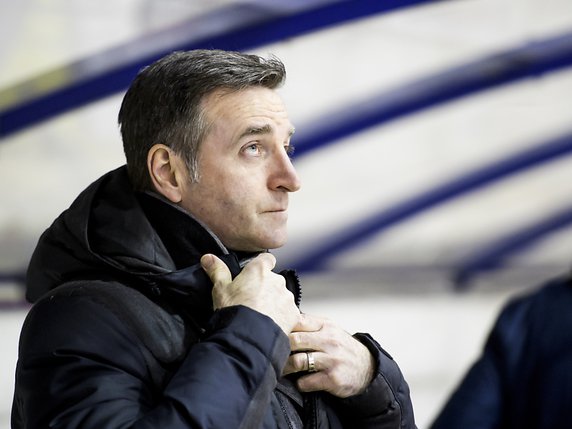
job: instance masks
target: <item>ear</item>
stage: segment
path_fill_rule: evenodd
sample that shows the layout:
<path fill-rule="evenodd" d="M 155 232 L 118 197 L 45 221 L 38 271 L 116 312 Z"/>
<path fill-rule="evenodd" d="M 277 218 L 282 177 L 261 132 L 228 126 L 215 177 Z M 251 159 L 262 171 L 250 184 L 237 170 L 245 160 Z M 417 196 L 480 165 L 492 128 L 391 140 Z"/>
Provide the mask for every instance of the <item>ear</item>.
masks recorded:
<path fill-rule="evenodd" d="M 156 144 L 149 150 L 147 160 L 147 165 L 151 180 L 157 192 L 158 192 L 169 200 L 174 203 L 179 203 L 182 199 L 183 189 L 186 179 L 186 171 L 184 162 L 168 147 L 162 144 Z"/>

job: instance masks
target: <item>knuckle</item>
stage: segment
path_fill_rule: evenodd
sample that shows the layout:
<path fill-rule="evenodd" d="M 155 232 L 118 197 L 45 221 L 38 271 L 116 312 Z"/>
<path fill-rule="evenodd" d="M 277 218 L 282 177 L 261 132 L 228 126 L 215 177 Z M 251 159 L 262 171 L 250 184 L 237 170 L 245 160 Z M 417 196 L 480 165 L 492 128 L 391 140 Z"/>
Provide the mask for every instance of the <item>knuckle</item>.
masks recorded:
<path fill-rule="evenodd" d="M 288 371 L 289 372 L 294 368 L 295 364 L 294 359 L 294 355 L 290 355 L 292 356 L 289 356 L 284 367 L 284 371 Z"/>
<path fill-rule="evenodd" d="M 322 318 L 321 321 L 322 325 L 322 329 L 325 330 L 331 331 L 336 329 L 336 326 L 332 320 L 327 318 Z"/>
<path fill-rule="evenodd" d="M 289 292 L 288 289 L 285 288 L 286 284 L 286 280 L 282 275 L 272 272 L 271 272 L 273 275 L 276 282 L 280 287 L 285 289 L 288 293 Z"/>
<path fill-rule="evenodd" d="M 328 349 L 332 355 L 332 356 L 336 356 L 340 354 L 338 352 L 341 348 L 339 341 L 332 337 L 327 335 L 324 335 L 323 342 L 324 340 L 324 347 Z"/>
<path fill-rule="evenodd" d="M 331 381 L 333 385 L 337 387 L 340 391 L 346 391 L 351 388 L 346 379 L 339 371 L 332 371 L 329 375 Z"/>
<path fill-rule="evenodd" d="M 296 349 L 301 345 L 301 337 L 299 333 L 292 333 L 290 337 L 290 341 L 293 348 Z"/>
<path fill-rule="evenodd" d="M 296 356 L 296 361 L 295 363 L 296 369 L 300 370 L 304 370 L 306 366 L 306 357 L 305 353 L 297 353 Z"/>
<path fill-rule="evenodd" d="M 259 262 L 255 259 L 250 262 L 244 266 L 243 270 L 241 271 L 241 275 L 246 276 L 251 275 L 255 273 L 257 273 L 261 271 L 261 267 Z"/>
<path fill-rule="evenodd" d="M 290 302 L 294 303 L 294 299 L 292 294 L 287 291 L 285 292 L 280 293 L 280 295 L 276 298 L 279 298 L 281 302 L 287 306 L 289 306 Z"/>

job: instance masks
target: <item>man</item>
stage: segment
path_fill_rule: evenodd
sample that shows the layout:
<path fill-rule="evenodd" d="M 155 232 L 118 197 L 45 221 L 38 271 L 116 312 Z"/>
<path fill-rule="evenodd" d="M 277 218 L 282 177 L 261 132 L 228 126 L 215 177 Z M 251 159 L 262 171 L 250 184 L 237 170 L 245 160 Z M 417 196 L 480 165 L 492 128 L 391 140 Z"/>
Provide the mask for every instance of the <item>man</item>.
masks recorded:
<path fill-rule="evenodd" d="M 127 165 L 109 173 L 87 188 L 42 236 L 28 268 L 28 298 L 35 303 L 22 329 L 17 371 L 12 426 L 16 428 L 311 428 L 411 428 L 415 427 L 408 388 L 395 362 L 366 334 L 349 335 L 330 321 L 299 312 L 300 287 L 294 272 L 273 273 L 275 259 L 267 250 L 285 244 L 289 193 L 299 190 L 300 182 L 289 157 L 293 128 L 276 88 L 283 83 L 285 72 L 280 60 L 230 52 L 201 50 L 168 55 L 139 73 L 124 98 L 119 116 Z"/>
<path fill-rule="evenodd" d="M 503 308 L 490 334 L 481 357 L 474 364 L 450 398 L 432 425 L 432 429 L 491 429 L 495 428 L 518 429 L 569 429 L 572 425 L 572 323 L 572 276 L 568 274 L 551 280 L 535 290 L 514 298 Z"/>

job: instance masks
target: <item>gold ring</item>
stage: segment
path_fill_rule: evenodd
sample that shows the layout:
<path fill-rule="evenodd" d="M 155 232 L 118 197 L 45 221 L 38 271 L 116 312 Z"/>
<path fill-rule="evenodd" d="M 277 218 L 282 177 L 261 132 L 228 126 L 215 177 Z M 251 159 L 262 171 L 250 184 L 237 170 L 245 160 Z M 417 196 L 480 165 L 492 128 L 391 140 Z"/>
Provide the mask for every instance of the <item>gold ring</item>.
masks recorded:
<path fill-rule="evenodd" d="M 307 360 L 308 372 L 312 373 L 317 371 L 316 368 L 315 364 L 315 360 L 312 352 L 306 352 Z"/>

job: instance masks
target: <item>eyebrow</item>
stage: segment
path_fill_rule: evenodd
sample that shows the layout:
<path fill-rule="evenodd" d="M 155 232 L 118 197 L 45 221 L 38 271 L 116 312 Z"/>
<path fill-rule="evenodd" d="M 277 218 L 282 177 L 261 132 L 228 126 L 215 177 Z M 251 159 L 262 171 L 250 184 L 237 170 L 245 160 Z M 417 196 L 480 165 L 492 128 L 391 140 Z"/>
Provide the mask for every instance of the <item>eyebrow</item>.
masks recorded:
<path fill-rule="evenodd" d="M 240 136 L 240 139 L 250 136 L 255 135 L 271 134 L 273 132 L 273 128 L 270 124 L 266 124 L 261 126 L 256 126 L 250 127 L 243 132 Z M 290 137 L 293 135 L 295 131 L 295 130 L 294 126 L 289 130 L 288 137 Z"/>

